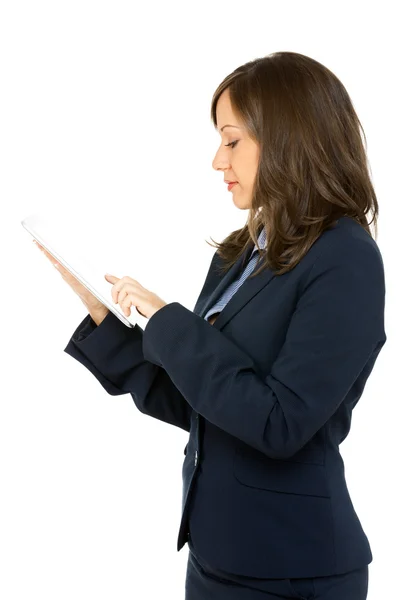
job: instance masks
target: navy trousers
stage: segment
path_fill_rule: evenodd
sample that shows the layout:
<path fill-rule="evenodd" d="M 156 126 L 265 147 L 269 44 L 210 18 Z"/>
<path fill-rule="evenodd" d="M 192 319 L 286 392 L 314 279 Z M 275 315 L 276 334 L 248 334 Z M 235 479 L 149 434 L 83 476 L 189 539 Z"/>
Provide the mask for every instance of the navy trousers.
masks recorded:
<path fill-rule="evenodd" d="M 343 574 L 321 577 L 274 579 L 260 579 L 240 576 L 218 571 L 206 564 L 197 557 L 189 547 L 185 587 L 185 600 L 343 600 L 366 600 L 368 589 L 368 564 L 361 568 Z"/>

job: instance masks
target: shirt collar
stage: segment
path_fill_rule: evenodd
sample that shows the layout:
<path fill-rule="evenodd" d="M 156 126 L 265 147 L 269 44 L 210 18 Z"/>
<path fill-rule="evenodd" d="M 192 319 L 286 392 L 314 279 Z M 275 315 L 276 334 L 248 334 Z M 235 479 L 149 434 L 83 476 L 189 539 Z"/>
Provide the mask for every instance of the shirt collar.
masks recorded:
<path fill-rule="evenodd" d="M 265 249 L 266 245 L 266 234 L 265 227 L 263 227 L 258 237 L 258 245 L 259 245 L 261 249 Z M 254 254 L 254 253 L 258 251 L 257 247 L 258 246 L 254 245 L 254 248 L 250 257 L 251 259 Z"/>

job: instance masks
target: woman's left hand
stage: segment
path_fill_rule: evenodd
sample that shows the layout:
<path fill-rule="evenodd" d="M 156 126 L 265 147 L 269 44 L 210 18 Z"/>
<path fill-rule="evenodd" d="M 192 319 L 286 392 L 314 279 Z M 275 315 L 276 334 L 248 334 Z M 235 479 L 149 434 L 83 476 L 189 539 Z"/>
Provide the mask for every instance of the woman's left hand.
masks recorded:
<path fill-rule="evenodd" d="M 149 319 L 161 308 L 168 304 L 155 294 L 146 289 L 135 280 L 127 276 L 120 278 L 106 273 L 105 278 L 110 283 L 114 284 L 111 290 L 112 298 L 115 304 L 119 304 L 125 315 L 130 317 L 131 311 L 131 305 L 135 306 L 139 314 Z"/>

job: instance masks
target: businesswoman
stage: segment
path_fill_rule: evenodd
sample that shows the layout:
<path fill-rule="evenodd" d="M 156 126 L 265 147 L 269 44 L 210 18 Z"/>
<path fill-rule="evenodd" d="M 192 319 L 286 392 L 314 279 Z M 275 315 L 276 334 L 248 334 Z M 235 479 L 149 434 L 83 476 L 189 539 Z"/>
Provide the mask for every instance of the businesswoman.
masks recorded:
<path fill-rule="evenodd" d="M 129 315 L 132 306 L 149 319 L 145 329 L 126 327 L 58 264 L 61 275 L 81 298 L 89 312 L 74 332 L 64 350 L 88 369 L 111 396 L 130 393 L 139 411 L 190 432 L 184 452 L 182 514 L 177 543 L 178 551 L 188 542 L 189 552 L 186 579 L 186 600 L 241 600 L 274 599 L 365 600 L 368 587 L 368 564 L 373 560 L 370 546 L 349 495 L 339 446 L 349 433 L 352 414 L 386 339 L 384 327 L 385 283 L 382 256 L 369 228 L 377 222 L 378 204 L 369 175 L 360 124 L 346 89 L 331 71 L 307 56 L 290 52 L 278 52 L 242 65 L 221 82 L 212 99 L 211 116 L 221 138 L 212 166 L 221 173 L 237 209 L 249 211 L 246 224 L 219 243 L 193 311 L 176 302 L 168 303 L 128 276 L 107 275 L 113 300 Z"/>

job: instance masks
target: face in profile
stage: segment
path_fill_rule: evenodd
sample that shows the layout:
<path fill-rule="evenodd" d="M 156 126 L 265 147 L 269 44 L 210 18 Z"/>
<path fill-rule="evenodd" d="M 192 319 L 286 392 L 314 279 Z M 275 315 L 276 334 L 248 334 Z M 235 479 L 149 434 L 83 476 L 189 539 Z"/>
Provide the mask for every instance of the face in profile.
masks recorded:
<path fill-rule="evenodd" d="M 221 95 L 217 102 L 216 115 L 218 132 L 221 137 L 221 143 L 214 158 L 212 165 L 214 169 L 223 172 L 224 180 L 237 182 L 231 189 L 229 193 L 233 194 L 233 201 L 238 208 L 243 210 L 251 208 L 252 193 L 259 160 L 259 144 L 250 137 L 242 121 L 234 115 L 229 95 L 229 89 L 226 89 Z"/>

